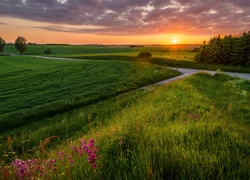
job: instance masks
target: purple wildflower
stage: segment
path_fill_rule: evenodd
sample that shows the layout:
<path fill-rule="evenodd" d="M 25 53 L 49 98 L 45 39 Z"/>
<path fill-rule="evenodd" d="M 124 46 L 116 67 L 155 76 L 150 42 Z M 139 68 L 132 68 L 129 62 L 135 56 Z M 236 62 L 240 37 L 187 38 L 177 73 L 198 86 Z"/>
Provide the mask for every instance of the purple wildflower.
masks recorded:
<path fill-rule="evenodd" d="M 97 164 L 96 166 L 96 163 L 93 163 L 92 166 L 92 168 L 96 168 Z"/>
<path fill-rule="evenodd" d="M 88 162 L 92 164 L 92 167 L 96 167 L 96 161 L 97 156 L 96 153 L 98 150 L 99 149 L 94 146 L 94 139 L 90 139 L 87 145 L 86 140 L 82 139 L 84 140 L 81 140 L 80 144 L 80 148 L 78 148 L 74 146 L 72 146 L 72 149 L 80 155 L 82 156 L 83 154 L 82 155 L 83 151 L 87 156 Z M 94 163 L 95 165 L 93 165 Z"/>

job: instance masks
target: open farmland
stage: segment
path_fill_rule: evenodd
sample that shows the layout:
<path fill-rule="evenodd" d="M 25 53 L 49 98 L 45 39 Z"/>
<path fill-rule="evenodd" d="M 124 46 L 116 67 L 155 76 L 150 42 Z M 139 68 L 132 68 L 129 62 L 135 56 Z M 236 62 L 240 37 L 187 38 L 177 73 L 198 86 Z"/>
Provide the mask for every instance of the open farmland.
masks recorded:
<path fill-rule="evenodd" d="M 214 64 L 208 64 L 196 62 L 195 63 L 194 58 L 197 53 L 195 52 L 189 52 L 197 45 L 179 45 L 157 46 L 134 47 L 126 46 L 93 46 L 59 45 L 28 45 L 28 50 L 25 54 L 33 56 L 47 56 L 69 58 L 89 60 L 115 60 L 132 61 L 136 61 L 136 58 L 139 53 L 145 51 L 152 53 L 152 58 L 149 59 L 149 63 L 154 64 L 162 65 L 172 67 L 176 67 L 196 69 L 213 70 L 219 70 L 233 72 L 241 72 L 250 73 L 250 67 L 233 66 Z M 18 54 L 20 53 L 14 49 L 16 48 L 12 45 L 6 45 L 5 53 Z M 47 48 L 51 48 L 51 54 L 45 54 L 44 52 Z"/>
<path fill-rule="evenodd" d="M 249 115 L 250 88 L 249 80 L 233 78 L 220 73 L 213 76 L 203 73 L 197 74 L 161 87 L 154 85 L 135 91 L 130 91 L 145 85 L 164 79 L 179 75 L 179 73 L 154 64 L 185 66 L 189 64 L 196 67 L 221 68 L 231 69 L 231 66 L 211 66 L 190 61 L 159 58 L 152 58 L 147 62 L 137 60 L 134 55 L 127 54 L 116 56 L 114 51 L 121 53 L 120 47 L 108 49 L 113 52 L 98 55 L 103 47 L 89 47 L 89 55 L 76 54 L 78 46 L 62 46 L 56 46 L 60 48 L 66 47 L 64 52 L 52 54 L 53 56 L 78 58 L 73 60 L 56 60 L 40 58 L 35 58 L 31 56 L 0 56 L 0 100 L 0 126 L 1 130 L 0 143 L 0 179 L 14 179 L 23 175 L 15 173 L 21 161 L 29 174 L 24 175 L 28 178 L 69 179 L 178 179 L 249 179 L 250 175 L 249 169 L 250 145 Z M 244 68 L 238 67 L 233 70 L 249 71 L 248 67 Z M 31 46 L 30 50 L 34 51 L 33 47 L 42 49 L 43 46 Z M 182 58 L 183 53 L 174 52 Z M 43 54 L 29 53 L 34 56 Z M 127 57 L 120 61 L 121 56 Z M 91 51 L 96 48 L 96 54 Z"/>
<path fill-rule="evenodd" d="M 0 180 L 250 180 L 250 0 L 204 1 L 174 0 L 34 0 L 0 0 L 0 7 L 0 147 Z"/>
<path fill-rule="evenodd" d="M 24 54 L 31 55 L 49 55 L 44 53 L 44 49 L 50 48 L 52 52 L 49 56 L 64 57 L 75 57 L 80 58 L 78 57 L 95 56 L 128 56 L 132 57 L 137 56 L 140 52 L 144 51 L 148 51 L 152 53 L 153 57 L 157 57 L 164 58 L 179 60 L 192 61 L 194 60 L 195 52 L 190 52 L 193 48 L 198 46 L 192 45 L 184 45 L 162 46 L 150 46 L 140 47 L 118 46 L 86 46 L 64 45 L 29 45 L 26 53 Z M 10 53 L 14 53 L 18 54 L 13 45 L 7 45 L 5 52 Z"/>
<path fill-rule="evenodd" d="M 121 61 L 83 61 L 79 60 L 73 61 L 66 61 L 52 60 L 15 56 L 17 57 L 3 56 L 0 59 L 0 87 L 0 108 L 0 123 L 1 131 L 20 126 L 47 116 L 51 116 L 56 114 L 103 100 L 121 93 L 123 93 L 151 83 L 178 75 L 177 72 L 158 66 L 146 64 Z"/>

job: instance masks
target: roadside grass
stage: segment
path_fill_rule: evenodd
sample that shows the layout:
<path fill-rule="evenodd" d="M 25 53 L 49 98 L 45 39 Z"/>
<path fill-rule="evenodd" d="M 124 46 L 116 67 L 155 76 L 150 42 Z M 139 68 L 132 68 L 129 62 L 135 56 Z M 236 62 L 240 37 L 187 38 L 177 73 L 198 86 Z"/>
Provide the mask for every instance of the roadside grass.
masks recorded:
<path fill-rule="evenodd" d="M 26 147 L 34 138 L 44 140 L 44 135 L 51 136 L 59 136 L 59 138 L 46 146 L 46 155 L 42 156 L 42 146 L 32 149 L 38 155 L 29 154 L 29 149 L 25 149 L 23 155 L 18 156 L 25 160 L 38 157 L 40 163 L 44 165 L 46 174 L 38 173 L 30 174 L 34 178 L 47 177 L 65 179 L 171 179 L 250 179 L 250 126 L 249 122 L 250 116 L 250 106 L 248 106 L 250 99 L 250 81 L 237 79 L 221 74 L 212 75 L 201 73 L 176 81 L 164 86 L 152 86 L 152 88 L 130 92 L 75 111 L 70 114 L 62 114 L 57 117 L 61 122 L 49 124 L 45 127 L 38 128 L 39 133 L 34 129 L 27 133 L 14 137 L 12 143 L 0 143 L 11 152 L 18 150 L 17 146 L 19 142 L 19 150 L 22 151 L 22 146 Z M 94 143 L 86 148 L 97 147 L 92 155 L 96 154 L 97 158 L 90 162 L 89 155 L 84 150 L 82 155 L 79 153 L 81 149 L 80 140 L 84 139 L 88 142 L 90 138 L 94 138 Z M 15 168 L 4 163 L 2 156 L 2 171 L 0 175 L 4 176 L 3 169 L 12 179 L 15 175 Z M 66 131 L 55 131 L 51 134 L 47 132 L 60 127 L 64 127 Z M 45 164 L 43 160 L 51 162 L 52 158 L 56 163 Z M 56 168 L 52 171 L 47 169 L 52 165 Z M 61 145 L 53 146 L 61 141 L 65 142 Z M 22 132 L 28 132 L 25 127 Z M 66 139 L 60 137 L 69 135 Z M 96 167 L 92 168 L 94 162 Z M 29 170 L 33 172 L 30 165 Z M 64 154 L 63 157 L 57 154 Z M 12 160 L 17 157 L 12 156 Z"/>
<path fill-rule="evenodd" d="M 0 108 L 0 130 L 1 132 L 15 128 L 35 121 L 39 121 L 45 117 L 49 117 L 61 113 L 77 108 L 98 102 L 103 100 L 158 81 L 179 75 L 180 73 L 163 67 L 144 63 L 140 63 L 121 61 L 84 61 L 80 60 L 72 61 L 65 61 L 34 58 L 22 56 L 6 56 L 0 58 Z"/>
<path fill-rule="evenodd" d="M 227 72 L 237 72 L 246 73 L 250 73 L 250 67 L 234 66 L 223 65 L 209 64 L 200 63 L 192 61 L 180 60 L 171 59 L 159 58 L 152 58 L 147 61 L 153 64 L 162 65 L 168 67 L 173 67 L 186 68 L 204 70 L 215 70 L 213 71 L 219 70 Z"/>

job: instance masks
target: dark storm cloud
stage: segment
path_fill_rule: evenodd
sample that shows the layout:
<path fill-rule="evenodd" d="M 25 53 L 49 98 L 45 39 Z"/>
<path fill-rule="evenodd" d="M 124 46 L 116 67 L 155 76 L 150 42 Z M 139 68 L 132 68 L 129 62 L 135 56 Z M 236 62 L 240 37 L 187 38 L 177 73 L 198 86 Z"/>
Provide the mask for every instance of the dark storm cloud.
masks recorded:
<path fill-rule="evenodd" d="M 10 17 L 19 18 L 41 22 L 46 22 L 54 24 L 54 26 L 48 27 L 35 27 L 53 31 L 76 32 L 83 33 L 106 34 L 129 35 L 167 33 L 180 33 L 188 35 L 198 34 L 205 35 L 217 33 L 235 33 L 250 30 L 250 0 L 225 0 L 221 1 L 213 0 L 129 0 L 10 0 L 1 0 L 0 5 L 0 17 Z M 95 29 L 81 28 L 80 25 L 86 25 L 99 27 Z M 68 28 L 64 25 L 79 25 L 74 28 Z"/>

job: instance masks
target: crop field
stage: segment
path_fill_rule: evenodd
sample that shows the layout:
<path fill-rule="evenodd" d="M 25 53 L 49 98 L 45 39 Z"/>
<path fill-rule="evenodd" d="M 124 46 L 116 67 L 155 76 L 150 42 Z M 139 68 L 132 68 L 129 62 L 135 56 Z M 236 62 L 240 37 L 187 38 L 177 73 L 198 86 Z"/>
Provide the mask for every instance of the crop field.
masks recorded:
<path fill-rule="evenodd" d="M 177 60 L 193 61 L 196 53 L 192 52 L 187 52 L 192 50 L 192 48 L 196 46 L 192 45 L 188 46 L 189 45 L 161 46 L 150 46 L 140 47 L 118 46 L 84 46 L 64 45 L 29 45 L 26 53 L 24 54 L 31 55 L 49 55 L 44 53 L 44 49 L 50 48 L 52 52 L 49 56 L 66 57 L 71 57 L 94 56 L 132 56 L 130 57 L 136 56 L 143 51 L 148 51 L 152 53 L 153 57 L 167 58 Z M 5 53 L 14 53 L 18 54 L 13 45 L 7 45 Z"/>
<path fill-rule="evenodd" d="M 180 45 L 158 46 L 132 47 L 128 46 L 87 46 L 65 45 L 28 45 L 28 49 L 25 53 L 26 55 L 37 56 L 47 56 L 69 58 L 81 59 L 90 60 L 116 60 L 131 61 L 135 61 L 137 56 L 140 52 L 147 51 L 152 53 L 152 57 L 149 62 L 155 64 L 173 67 L 189 68 L 194 69 L 215 70 L 215 71 L 219 69 L 223 71 L 235 72 L 239 72 L 250 73 L 250 67 L 232 66 L 213 64 L 208 64 L 195 62 L 194 58 L 197 53 L 195 52 L 190 52 L 193 48 L 198 46 L 192 45 Z M 7 45 L 4 52 L 14 54 L 19 54 L 19 52 L 15 49 L 14 45 Z M 51 48 L 51 54 L 45 54 L 44 52 L 47 48 Z"/>
<path fill-rule="evenodd" d="M 71 61 L 65 61 L 41 59 L 28 57 L 18 57 L 2 56 L 0 59 L 0 87 L 1 85 L 0 94 L 0 130 L 2 131 L 25 124 L 45 116 L 49 116 L 93 103 L 142 86 L 178 75 L 179 73 L 162 67 L 148 64 L 119 61 L 83 61 L 79 60 Z"/>

